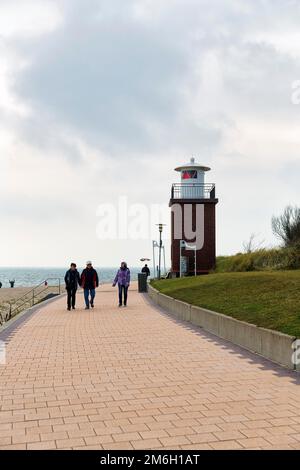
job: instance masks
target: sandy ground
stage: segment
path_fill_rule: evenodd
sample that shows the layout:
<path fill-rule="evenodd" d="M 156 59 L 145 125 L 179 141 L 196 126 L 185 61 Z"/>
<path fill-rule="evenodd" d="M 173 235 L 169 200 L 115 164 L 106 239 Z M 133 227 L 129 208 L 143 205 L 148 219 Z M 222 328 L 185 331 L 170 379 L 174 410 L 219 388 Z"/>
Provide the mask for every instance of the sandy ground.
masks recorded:
<path fill-rule="evenodd" d="M 0 291 L 0 304 L 4 302 L 16 300 L 30 292 L 33 288 L 34 287 L 17 287 L 15 288 L 1 288 Z M 44 286 L 41 287 L 43 288 L 36 289 L 35 292 L 38 296 L 41 291 L 43 291 L 43 296 L 45 296 L 50 293 L 58 293 L 58 288 L 49 286 L 46 291 Z M 62 294 L 65 291 L 64 286 L 61 286 L 61 290 Z M 29 294 L 30 297 L 33 294 Z"/>
<path fill-rule="evenodd" d="M 14 303 L 14 311 L 13 315 L 32 306 L 33 298 L 32 287 L 18 287 L 14 288 L 0 288 L 0 313 L 2 320 L 10 310 L 10 303 Z M 34 297 L 35 303 L 44 299 L 48 295 L 52 293 L 58 293 L 58 287 L 48 287 L 43 286 L 34 290 Z"/>
<path fill-rule="evenodd" d="M 0 303 L 1 303 L 14 300 L 20 297 L 30 291 L 32 289 L 29 287 L 19 287 L 15 288 L 1 288 L 0 291 Z"/>

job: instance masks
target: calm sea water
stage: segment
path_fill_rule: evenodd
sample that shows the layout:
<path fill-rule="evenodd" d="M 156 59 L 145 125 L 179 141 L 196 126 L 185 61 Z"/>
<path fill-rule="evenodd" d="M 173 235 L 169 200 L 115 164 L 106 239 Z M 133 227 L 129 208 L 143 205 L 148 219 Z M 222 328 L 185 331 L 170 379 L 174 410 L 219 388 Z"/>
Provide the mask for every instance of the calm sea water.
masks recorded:
<path fill-rule="evenodd" d="M 50 280 L 48 285 L 56 284 L 58 277 L 63 282 L 66 270 L 66 268 L 2 268 L 0 266 L 0 280 L 4 287 L 10 287 L 9 280 L 15 280 L 15 287 L 23 287 L 34 286 L 44 282 L 46 279 L 55 278 L 52 282 Z M 108 283 L 112 282 L 118 268 L 95 268 L 97 271 L 100 279 L 100 283 Z M 141 270 L 141 268 L 134 267 L 130 267 L 132 281 L 137 279 L 137 275 Z M 83 268 L 79 268 L 79 272 L 81 272 Z"/>

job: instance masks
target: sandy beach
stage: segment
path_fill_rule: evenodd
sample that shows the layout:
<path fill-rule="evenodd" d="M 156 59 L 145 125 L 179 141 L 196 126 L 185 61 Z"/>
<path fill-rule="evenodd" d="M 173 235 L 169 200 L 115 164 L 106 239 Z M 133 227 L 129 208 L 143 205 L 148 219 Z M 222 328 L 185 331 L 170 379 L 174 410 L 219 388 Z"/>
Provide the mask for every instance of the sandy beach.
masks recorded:
<path fill-rule="evenodd" d="M 32 291 L 33 287 L 18 287 L 14 288 L 0 288 L 0 304 L 10 301 L 14 301 L 27 294 L 31 297 L 32 295 Z M 42 295 L 46 296 L 50 293 L 58 293 L 58 287 L 54 286 L 48 286 L 46 290 L 44 285 L 40 289 L 35 289 L 35 293 L 37 296 Z M 61 291 L 62 293 L 66 290 L 63 284 L 61 287 Z"/>
<path fill-rule="evenodd" d="M 18 311 L 21 311 L 32 306 L 33 298 L 33 292 L 31 287 L 18 287 L 14 288 L 0 288 L 0 313 L 4 318 L 10 307 L 8 303 L 12 303 L 15 305 L 14 308 L 18 307 Z M 44 285 L 40 287 L 35 289 L 34 293 L 34 297 L 35 303 L 42 300 L 49 295 L 54 294 L 58 294 L 58 286 L 48 286 L 46 289 Z M 61 292 L 64 292 L 64 286 L 61 286 Z"/>
<path fill-rule="evenodd" d="M 11 301 L 13 301 L 24 295 L 32 289 L 29 287 L 17 287 L 15 288 L 1 288 L 0 291 L 0 304 L 4 302 Z"/>

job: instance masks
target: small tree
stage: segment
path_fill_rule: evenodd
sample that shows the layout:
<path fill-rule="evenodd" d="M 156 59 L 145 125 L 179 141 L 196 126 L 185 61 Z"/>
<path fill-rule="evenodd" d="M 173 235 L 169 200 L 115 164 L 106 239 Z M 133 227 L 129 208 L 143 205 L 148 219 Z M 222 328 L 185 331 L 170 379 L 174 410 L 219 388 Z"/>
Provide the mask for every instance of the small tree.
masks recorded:
<path fill-rule="evenodd" d="M 264 242 L 264 240 L 262 240 L 258 242 L 255 240 L 257 236 L 255 233 L 252 233 L 248 241 L 244 242 L 243 243 L 243 248 L 245 253 L 252 253 L 259 250 L 260 249 L 262 249 Z"/>
<path fill-rule="evenodd" d="M 300 243 L 300 208 L 297 207 L 287 206 L 281 216 L 272 216 L 272 228 L 274 235 L 282 241 L 285 247 L 293 246 Z"/>

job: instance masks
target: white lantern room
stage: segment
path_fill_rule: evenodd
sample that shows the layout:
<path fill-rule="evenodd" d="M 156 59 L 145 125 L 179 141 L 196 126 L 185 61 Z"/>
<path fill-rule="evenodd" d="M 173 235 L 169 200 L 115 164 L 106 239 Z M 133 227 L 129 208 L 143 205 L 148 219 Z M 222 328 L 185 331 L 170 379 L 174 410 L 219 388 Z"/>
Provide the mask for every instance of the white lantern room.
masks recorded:
<path fill-rule="evenodd" d="M 173 194 L 175 199 L 198 199 L 209 198 L 210 196 L 208 192 L 211 190 L 211 185 L 206 185 L 205 180 L 205 173 L 211 169 L 196 162 L 195 163 L 195 158 L 191 157 L 190 162 L 175 168 L 175 171 L 180 172 L 181 176 L 181 184 L 175 183 L 173 186 Z"/>

